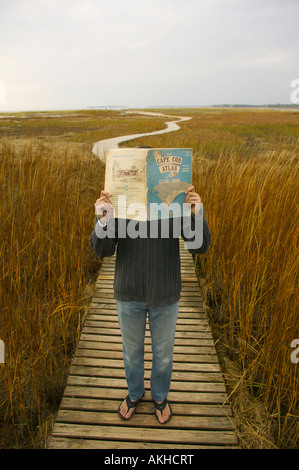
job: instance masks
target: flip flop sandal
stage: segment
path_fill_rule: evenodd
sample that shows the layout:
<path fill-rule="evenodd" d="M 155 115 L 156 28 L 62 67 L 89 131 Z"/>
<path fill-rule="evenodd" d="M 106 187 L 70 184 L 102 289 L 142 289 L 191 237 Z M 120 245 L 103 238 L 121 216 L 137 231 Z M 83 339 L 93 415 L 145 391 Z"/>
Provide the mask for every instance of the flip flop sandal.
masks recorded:
<path fill-rule="evenodd" d="M 160 404 L 154 401 L 154 404 L 157 411 L 158 409 L 162 413 L 166 406 L 168 404 L 170 412 L 170 416 L 169 417 L 166 421 L 162 422 L 160 421 L 156 412 L 155 413 L 157 419 L 160 424 L 166 424 L 172 417 L 172 410 L 170 404 L 167 399 L 166 397 L 165 400 Z"/>
<path fill-rule="evenodd" d="M 129 420 L 134 414 L 136 410 L 136 408 L 138 404 L 142 399 L 144 395 L 144 393 L 141 398 L 135 401 L 131 401 L 131 400 L 128 394 L 126 398 L 125 397 L 127 408 L 127 410 L 126 415 L 131 408 L 135 408 L 135 409 L 129 418 L 125 418 L 120 412 L 120 408 L 123 402 L 119 405 L 118 412 L 119 415 L 121 419 L 125 420 Z"/>

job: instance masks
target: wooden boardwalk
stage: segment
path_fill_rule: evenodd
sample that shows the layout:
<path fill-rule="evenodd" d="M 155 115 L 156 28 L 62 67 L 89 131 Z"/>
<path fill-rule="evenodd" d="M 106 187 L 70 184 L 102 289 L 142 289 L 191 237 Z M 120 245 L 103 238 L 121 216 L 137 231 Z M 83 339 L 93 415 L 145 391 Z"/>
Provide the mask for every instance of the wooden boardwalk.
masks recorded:
<path fill-rule="evenodd" d="M 231 417 L 232 416 L 209 325 L 203 306 L 196 276 L 192 257 L 185 248 L 184 242 L 180 239 L 182 281 L 183 285 L 180 301 L 175 343 L 172 382 L 168 397 L 173 409 L 173 416 L 169 423 L 161 425 L 156 421 L 149 385 L 151 362 L 150 334 L 147 327 L 145 343 L 145 376 L 146 392 L 133 417 L 128 421 L 121 420 L 117 413 L 118 406 L 127 394 L 127 387 L 122 357 L 122 340 L 118 323 L 116 306 L 113 294 L 113 283 L 115 256 L 104 260 L 96 285 L 96 289 L 88 311 L 76 353 L 73 359 L 63 397 L 51 435 L 48 440 L 47 448 L 156 449 L 234 448 L 239 445 Z"/>

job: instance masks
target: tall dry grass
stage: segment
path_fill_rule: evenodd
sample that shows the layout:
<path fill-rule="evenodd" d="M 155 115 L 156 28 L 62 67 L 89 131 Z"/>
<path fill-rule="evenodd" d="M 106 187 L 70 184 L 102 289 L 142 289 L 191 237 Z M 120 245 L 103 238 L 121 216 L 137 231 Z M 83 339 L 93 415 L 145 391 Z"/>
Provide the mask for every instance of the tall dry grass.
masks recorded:
<path fill-rule="evenodd" d="M 194 182 L 203 199 L 206 214 L 212 233 L 212 243 L 207 253 L 196 260 L 206 301 L 208 306 L 216 344 L 223 368 L 242 446 L 254 448 L 298 447 L 298 365 L 291 362 L 291 340 L 299 338 L 297 229 L 298 157 L 298 113 L 256 112 L 252 111 L 188 110 L 194 119 L 182 124 L 179 132 L 139 139 L 124 146 L 149 145 L 153 147 L 192 147 L 194 152 Z M 103 182 L 103 169 L 88 147 L 65 146 L 65 150 L 49 142 L 32 141 L 14 146 L 11 141 L 2 140 L 0 158 L 1 221 L 0 234 L 1 270 L 0 279 L 0 338 L 5 341 L 7 364 L 0 366 L 0 445 L 8 447 L 42 447 L 63 392 L 69 361 L 76 345 L 91 290 L 90 279 L 99 266 L 88 245 L 88 240 L 93 224 L 93 204 Z M 78 127 L 88 143 L 88 129 Z M 132 116 L 132 130 L 137 128 L 137 118 Z M 60 140 L 73 138 L 65 134 Z M 127 122 L 126 134 L 130 126 Z"/>
<path fill-rule="evenodd" d="M 214 322 L 221 326 L 219 337 L 228 354 L 239 366 L 242 373 L 242 384 L 246 384 L 253 397 L 258 397 L 267 411 L 264 419 L 268 420 L 268 434 L 264 446 L 293 447 L 298 443 L 298 365 L 291 361 L 291 343 L 294 338 L 299 338 L 298 319 L 298 235 L 297 228 L 298 212 L 297 201 L 299 175 L 298 158 L 295 152 L 286 154 L 283 149 L 264 158 L 257 154 L 245 159 L 239 154 L 221 155 L 217 161 L 211 162 L 201 171 L 202 165 L 196 166 L 199 170 L 196 179 L 204 189 L 204 194 L 208 207 L 208 216 L 213 236 L 213 242 L 207 255 L 199 261 L 206 288 L 206 296 L 215 313 Z M 259 434 L 258 426 L 255 432 Z"/>
<path fill-rule="evenodd" d="M 51 425 L 51 417 L 57 410 L 65 383 L 68 365 L 78 339 L 83 316 L 90 297 L 90 278 L 100 266 L 92 255 L 87 242 L 92 229 L 94 216 L 93 206 L 95 195 L 99 193 L 103 175 L 99 160 L 79 151 L 69 154 L 51 146 L 32 141 L 30 144 L 16 147 L 10 141 L 2 139 L 0 150 L 0 185 L 1 191 L 0 214 L 0 251 L 1 255 L 0 290 L 0 338 L 5 342 L 5 364 L 0 366 L 0 447 L 43 447 L 45 437 Z"/>

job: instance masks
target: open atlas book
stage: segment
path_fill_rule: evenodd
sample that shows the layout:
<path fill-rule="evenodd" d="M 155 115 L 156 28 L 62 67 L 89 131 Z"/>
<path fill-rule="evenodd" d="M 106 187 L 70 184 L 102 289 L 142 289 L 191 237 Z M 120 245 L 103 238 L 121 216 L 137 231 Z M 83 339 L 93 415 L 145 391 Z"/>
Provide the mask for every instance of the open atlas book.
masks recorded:
<path fill-rule="evenodd" d="M 108 150 L 106 161 L 105 188 L 111 195 L 110 199 L 114 207 L 114 217 L 139 220 L 141 221 L 161 219 L 186 215 L 190 212 L 184 204 L 186 195 L 185 191 L 192 183 L 192 150 L 181 148 L 120 148 Z"/>

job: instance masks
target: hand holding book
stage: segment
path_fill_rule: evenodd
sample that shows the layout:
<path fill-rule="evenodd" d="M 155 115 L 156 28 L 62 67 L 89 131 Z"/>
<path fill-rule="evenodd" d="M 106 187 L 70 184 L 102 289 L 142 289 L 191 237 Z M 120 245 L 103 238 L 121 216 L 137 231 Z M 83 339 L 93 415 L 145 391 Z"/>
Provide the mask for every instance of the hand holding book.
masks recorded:
<path fill-rule="evenodd" d="M 190 203 L 191 205 L 191 210 L 195 215 L 199 214 L 200 210 L 202 209 L 203 205 L 201 198 L 199 194 L 195 192 L 195 188 L 192 184 L 192 186 L 188 187 L 184 194 L 186 194 L 185 203 Z"/>
<path fill-rule="evenodd" d="M 95 214 L 101 222 L 102 225 L 105 225 L 109 219 L 113 217 L 113 206 L 110 199 L 111 195 L 110 193 L 102 189 L 100 198 L 96 200 L 96 203 L 94 204 L 95 208 Z"/>

